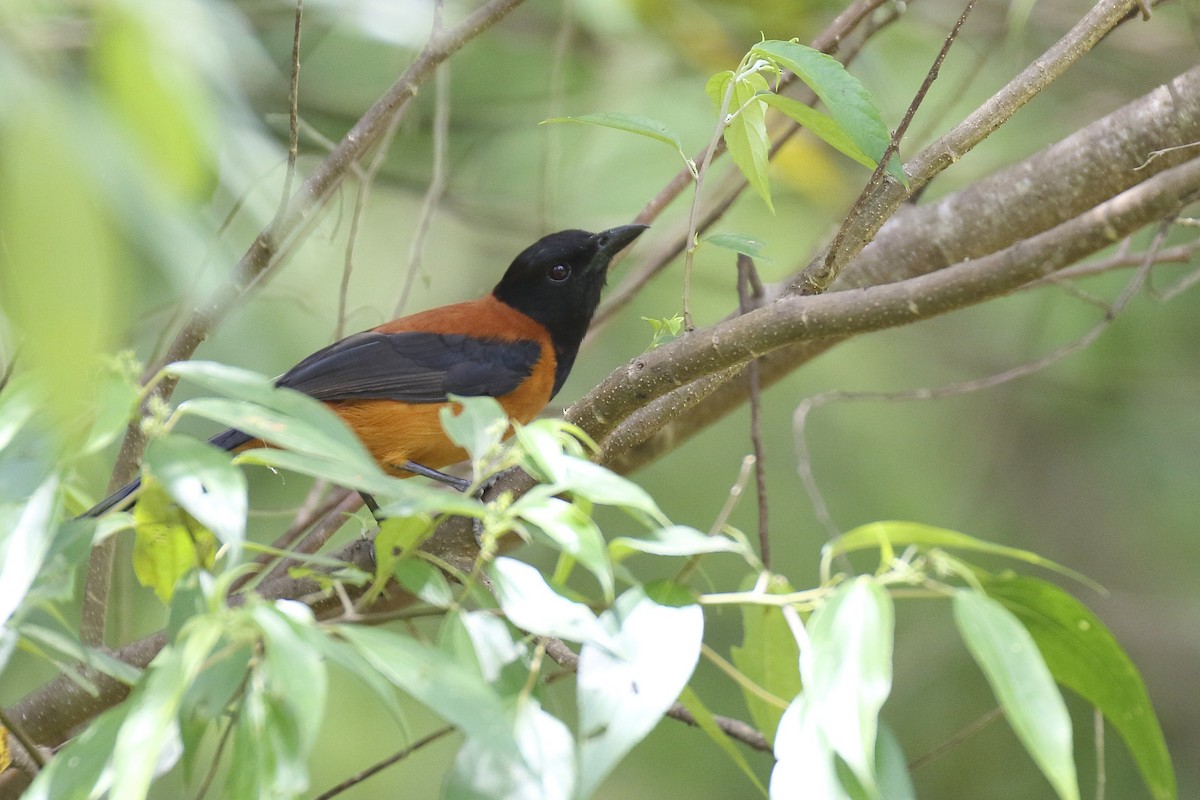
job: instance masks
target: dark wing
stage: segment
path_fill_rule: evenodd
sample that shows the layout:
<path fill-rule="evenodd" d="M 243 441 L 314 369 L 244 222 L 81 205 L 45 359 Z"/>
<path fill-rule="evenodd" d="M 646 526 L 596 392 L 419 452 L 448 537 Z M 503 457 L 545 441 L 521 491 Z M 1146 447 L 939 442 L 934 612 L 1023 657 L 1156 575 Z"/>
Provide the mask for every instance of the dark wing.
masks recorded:
<path fill-rule="evenodd" d="M 535 341 L 480 338 L 465 335 L 418 332 L 382 333 L 369 331 L 352 335 L 306 358 L 277 380 L 277 385 L 295 389 L 322 401 L 388 399 L 411 403 L 434 403 L 446 401 L 448 394 L 497 397 L 515 390 L 531 374 L 541 355 L 541 346 Z"/>

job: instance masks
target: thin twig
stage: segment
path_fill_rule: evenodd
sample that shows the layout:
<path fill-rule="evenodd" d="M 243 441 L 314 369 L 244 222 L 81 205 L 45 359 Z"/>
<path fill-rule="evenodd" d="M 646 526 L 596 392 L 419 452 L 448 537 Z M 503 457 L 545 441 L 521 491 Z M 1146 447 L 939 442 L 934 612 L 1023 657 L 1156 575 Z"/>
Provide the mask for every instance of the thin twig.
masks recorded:
<path fill-rule="evenodd" d="M 345 780 L 314 798 L 314 800 L 328 800 L 360 783 L 418 751 L 455 731 L 455 726 L 445 726 L 423 737 L 407 747 L 368 768 Z"/>
<path fill-rule="evenodd" d="M 432 165 L 430 182 L 425 193 L 409 253 L 409 261 L 400 295 L 394 310 L 394 316 L 399 318 L 407 304 L 416 276 L 421 270 L 421 264 L 425 245 L 435 212 L 444 192 L 450 116 L 450 101 L 449 96 L 450 76 L 449 65 L 442 64 L 435 75 L 434 114 L 432 124 Z M 434 7 L 434 32 L 440 31 L 444 9 L 444 0 L 438 0 Z"/>
<path fill-rule="evenodd" d="M 907 769 L 911 772 L 938 758 L 982 730 L 1004 714 L 1002 709 L 997 706 L 970 723 L 948 739 L 930 751 L 910 762 Z"/>
<path fill-rule="evenodd" d="M 761 387 L 758 359 L 753 359 L 747 364 L 746 373 L 750 402 L 751 424 L 750 435 L 755 458 L 755 473 L 758 510 L 758 534 L 761 560 L 765 568 L 770 568 L 770 551 L 765 456 L 761 433 Z M 738 275 L 737 279 L 740 313 L 747 313 L 762 302 L 763 296 L 763 287 L 759 279 L 752 258 L 740 253 L 737 260 Z"/>
<path fill-rule="evenodd" d="M 407 109 L 407 105 L 397 109 L 390 121 L 375 153 L 359 184 L 351 220 L 345 252 L 342 277 L 340 281 L 337 317 L 333 340 L 340 340 L 345 334 L 349 285 L 353 270 L 353 260 L 361 222 L 369 195 L 376 176 L 386 159 L 388 148 L 395 135 Z"/>
<path fill-rule="evenodd" d="M 276 214 L 275 225 L 279 221 L 286 210 L 291 199 L 298 155 L 299 125 L 298 98 L 300 69 L 300 51 L 303 11 L 303 0 L 296 0 L 290 81 L 288 98 L 289 104 L 289 138 L 286 170 L 279 205 Z"/>

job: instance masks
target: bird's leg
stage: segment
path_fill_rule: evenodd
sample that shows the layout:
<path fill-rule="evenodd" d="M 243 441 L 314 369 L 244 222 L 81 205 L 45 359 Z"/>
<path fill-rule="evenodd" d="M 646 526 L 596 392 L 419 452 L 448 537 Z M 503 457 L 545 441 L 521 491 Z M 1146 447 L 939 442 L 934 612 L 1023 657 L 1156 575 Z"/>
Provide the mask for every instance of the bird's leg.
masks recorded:
<path fill-rule="evenodd" d="M 365 492 L 359 492 L 360 496 L 363 500 L 364 504 L 368 507 L 377 523 L 382 524 L 385 518 L 380 512 L 380 506 L 373 496 Z"/>
<path fill-rule="evenodd" d="M 426 467 L 410 460 L 401 465 L 402 469 L 431 479 L 444 484 L 451 486 L 461 492 L 465 493 L 472 483 L 464 478 L 456 477 L 440 471 Z"/>

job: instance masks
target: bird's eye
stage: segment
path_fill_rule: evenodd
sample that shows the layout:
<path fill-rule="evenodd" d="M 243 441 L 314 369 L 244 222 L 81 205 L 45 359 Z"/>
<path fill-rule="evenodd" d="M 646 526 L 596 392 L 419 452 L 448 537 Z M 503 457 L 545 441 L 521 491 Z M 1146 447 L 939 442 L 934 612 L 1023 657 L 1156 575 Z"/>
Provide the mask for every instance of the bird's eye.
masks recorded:
<path fill-rule="evenodd" d="M 558 264 L 551 267 L 548 272 L 549 279 L 555 282 L 562 282 L 568 279 L 571 274 L 571 269 L 568 265 L 562 264 Z"/>

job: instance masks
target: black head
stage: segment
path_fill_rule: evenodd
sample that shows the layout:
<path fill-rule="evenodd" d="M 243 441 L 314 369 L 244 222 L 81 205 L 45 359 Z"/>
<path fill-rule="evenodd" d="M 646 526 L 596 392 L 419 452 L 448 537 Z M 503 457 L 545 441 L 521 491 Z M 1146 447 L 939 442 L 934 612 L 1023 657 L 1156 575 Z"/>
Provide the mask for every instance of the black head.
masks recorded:
<path fill-rule="evenodd" d="M 597 309 L 611 259 L 641 234 L 647 225 L 624 225 L 594 234 L 579 230 L 566 230 L 546 236 L 518 255 L 493 291 L 496 298 L 542 324 L 549 332 L 554 343 L 557 359 L 557 371 L 554 392 L 558 391 L 570 370 L 579 346 Z"/>

